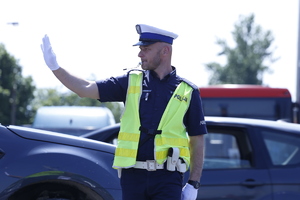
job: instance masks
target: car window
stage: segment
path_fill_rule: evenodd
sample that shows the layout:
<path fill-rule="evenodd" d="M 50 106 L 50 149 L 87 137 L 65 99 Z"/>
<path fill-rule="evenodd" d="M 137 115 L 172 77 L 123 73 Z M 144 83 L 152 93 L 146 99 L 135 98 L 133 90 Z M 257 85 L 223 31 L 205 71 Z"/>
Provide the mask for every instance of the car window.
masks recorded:
<path fill-rule="evenodd" d="M 205 152 L 204 169 L 221 169 L 244 168 L 250 168 L 250 159 L 244 158 L 240 155 L 242 155 L 241 149 L 240 151 L 239 146 L 237 139 L 235 135 L 221 133 L 215 132 L 211 132 L 205 136 Z"/>
<path fill-rule="evenodd" d="M 287 133 L 283 132 L 271 131 L 262 131 L 263 138 L 269 154 L 273 165 L 282 166 L 286 166 L 296 164 L 300 164 L 300 137 L 296 135 L 291 135 Z"/>

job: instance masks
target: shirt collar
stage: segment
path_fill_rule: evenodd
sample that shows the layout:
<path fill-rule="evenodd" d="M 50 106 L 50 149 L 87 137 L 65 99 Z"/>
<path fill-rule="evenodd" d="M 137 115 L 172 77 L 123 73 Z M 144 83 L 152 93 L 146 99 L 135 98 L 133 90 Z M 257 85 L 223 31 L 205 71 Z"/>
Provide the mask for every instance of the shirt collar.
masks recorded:
<path fill-rule="evenodd" d="M 172 67 L 172 71 L 164 77 L 161 81 L 168 81 L 170 78 L 175 77 L 176 77 L 176 69 L 173 65 Z M 158 78 L 156 73 L 154 71 L 150 70 L 149 69 L 149 74 L 154 78 Z"/>

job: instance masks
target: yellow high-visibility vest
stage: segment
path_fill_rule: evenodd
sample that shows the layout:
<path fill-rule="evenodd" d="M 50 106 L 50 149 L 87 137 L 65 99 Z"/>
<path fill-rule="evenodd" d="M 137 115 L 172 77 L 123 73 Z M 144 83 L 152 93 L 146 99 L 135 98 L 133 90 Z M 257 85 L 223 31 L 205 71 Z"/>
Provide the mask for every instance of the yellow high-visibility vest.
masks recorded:
<path fill-rule="evenodd" d="M 165 162 L 167 158 L 167 154 L 170 147 L 178 147 L 180 150 L 180 157 L 183 158 L 188 167 L 190 162 L 189 141 L 183 121 L 184 116 L 189 106 L 193 89 L 190 85 L 182 81 L 177 87 L 167 105 L 159 124 L 158 129 L 162 131 L 161 134 L 156 134 L 154 142 L 155 150 L 155 159 L 157 163 L 161 164 Z M 143 72 L 139 71 L 131 71 L 129 77 L 129 81 L 126 100 L 126 104 L 124 110 L 121 120 L 120 130 L 118 138 L 118 144 L 115 152 L 115 156 L 113 166 L 115 168 L 129 168 L 135 165 L 140 136 L 140 127 L 139 108 L 142 91 Z"/>

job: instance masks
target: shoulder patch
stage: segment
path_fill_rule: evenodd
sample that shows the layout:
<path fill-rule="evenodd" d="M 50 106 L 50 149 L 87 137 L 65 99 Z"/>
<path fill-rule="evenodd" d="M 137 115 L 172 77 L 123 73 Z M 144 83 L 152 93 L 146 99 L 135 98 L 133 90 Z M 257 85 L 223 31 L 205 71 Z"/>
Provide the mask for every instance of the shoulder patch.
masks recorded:
<path fill-rule="evenodd" d="M 196 85 L 190 81 L 184 78 L 180 77 L 180 80 L 186 83 L 194 89 L 198 90 L 199 89 L 197 85 Z"/>

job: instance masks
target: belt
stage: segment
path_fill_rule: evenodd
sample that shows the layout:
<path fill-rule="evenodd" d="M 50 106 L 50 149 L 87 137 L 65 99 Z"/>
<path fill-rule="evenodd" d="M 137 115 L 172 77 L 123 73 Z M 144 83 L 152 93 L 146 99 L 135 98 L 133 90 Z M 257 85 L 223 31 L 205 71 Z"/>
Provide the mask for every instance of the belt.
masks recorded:
<path fill-rule="evenodd" d="M 164 164 L 159 164 L 154 160 L 148 160 L 144 162 L 142 161 L 136 161 L 136 163 L 134 167 L 133 168 L 141 169 L 145 169 L 149 171 L 156 171 L 158 169 L 164 169 Z"/>

